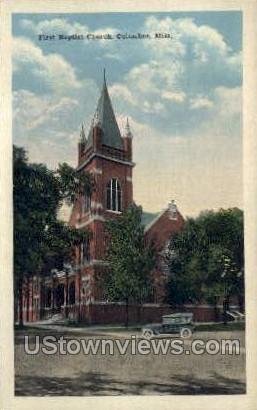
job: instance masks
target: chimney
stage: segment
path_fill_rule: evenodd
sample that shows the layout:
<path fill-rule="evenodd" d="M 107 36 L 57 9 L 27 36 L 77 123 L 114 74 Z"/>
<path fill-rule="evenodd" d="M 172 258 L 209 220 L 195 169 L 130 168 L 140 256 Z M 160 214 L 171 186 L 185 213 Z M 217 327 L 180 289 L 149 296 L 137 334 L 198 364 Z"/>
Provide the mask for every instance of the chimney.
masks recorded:
<path fill-rule="evenodd" d="M 176 205 L 174 200 L 171 200 L 170 204 L 169 202 L 169 218 L 172 220 L 177 220 L 178 215 L 177 214 L 177 205 Z"/>

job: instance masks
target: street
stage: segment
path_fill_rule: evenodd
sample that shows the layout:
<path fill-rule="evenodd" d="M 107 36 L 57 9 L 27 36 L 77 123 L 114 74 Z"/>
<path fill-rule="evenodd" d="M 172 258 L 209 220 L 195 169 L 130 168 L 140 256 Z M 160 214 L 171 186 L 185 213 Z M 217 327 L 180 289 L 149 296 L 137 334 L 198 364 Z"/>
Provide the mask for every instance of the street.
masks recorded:
<path fill-rule="evenodd" d="M 245 364 L 244 331 L 223 332 L 195 332 L 193 339 L 240 339 L 241 352 L 240 356 L 232 355 L 199 355 L 156 355 L 152 354 L 146 355 L 118 354 L 110 355 L 85 355 L 81 353 L 77 355 L 63 355 L 57 354 L 49 356 L 41 352 L 36 355 L 27 355 L 24 350 L 24 334 L 34 335 L 51 335 L 77 339 L 116 338 L 123 339 L 123 335 L 113 336 L 115 335 L 105 336 L 89 330 L 83 335 L 70 331 L 66 334 L 52 330 L 42 330 L 31 329 L 24 331 L 16 331 L 15 344 L 16 396 L 56 396 L 60 395 L 75 396 L 102 395 L 134 395 L 185 394 L 241 394 L 245 392 Z"/>

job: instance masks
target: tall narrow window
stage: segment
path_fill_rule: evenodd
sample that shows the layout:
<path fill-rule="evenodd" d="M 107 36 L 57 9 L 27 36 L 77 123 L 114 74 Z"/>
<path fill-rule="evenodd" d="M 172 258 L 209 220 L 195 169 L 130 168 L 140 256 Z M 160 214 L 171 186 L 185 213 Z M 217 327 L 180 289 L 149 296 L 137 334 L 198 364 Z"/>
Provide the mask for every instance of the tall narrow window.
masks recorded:
<path fill-rule="evenodd" d="M 121 201 L 121 188 L 119 183 L 117 179 L 111 179 L 107 185 L 107 209 L 109 210 L 121 212 L 121 206 L 122 208 Z"/>
<path fill-rule="evenodd" d="M 85 194 L 83 198 L 82 207 L 83 208 L 82 211 L 83 214 L 87 213 L 90 210 L 91 206 L 91 196 L 87 194 Z"/>
<path fill-rule="evenodd" d="M 75 304 L 75 283 L 73 280 L 70 284 L 69 289 L 69 304 L 71 305 Z"/>
<path fill-rule="evenodd" d="M 46 307 L 51 307 L 52 296 L 52 292 L 51 288 L 46 288 L 45 304 Z"/>
<path fill-rule="evenodd" d="M 89 240 L 85 240 L 82 244 L 81 242 L 80 254 L 80 258 L 81 264 L 84 264 L 90 261 L 90 244 Z"/>

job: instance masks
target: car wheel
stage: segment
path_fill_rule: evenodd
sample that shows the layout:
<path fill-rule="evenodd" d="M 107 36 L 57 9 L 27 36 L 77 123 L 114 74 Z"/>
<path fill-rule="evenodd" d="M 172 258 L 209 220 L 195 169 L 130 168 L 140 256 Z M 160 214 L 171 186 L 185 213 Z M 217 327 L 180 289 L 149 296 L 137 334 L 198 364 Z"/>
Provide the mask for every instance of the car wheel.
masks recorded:
<path fill-rule="evenodd" d="M 153 336 L 154 335 L 153 330 L 149 329 L 143 329 L 143 337 L 147 339 L 151 339 Z"/>
<path fill-rule="evenodd" d="M 191 337 L 192 335 L 192 330 L 189 328 L 182 328 L 180 331 L 180 335 L 181 337 L 186 339 Z"/>

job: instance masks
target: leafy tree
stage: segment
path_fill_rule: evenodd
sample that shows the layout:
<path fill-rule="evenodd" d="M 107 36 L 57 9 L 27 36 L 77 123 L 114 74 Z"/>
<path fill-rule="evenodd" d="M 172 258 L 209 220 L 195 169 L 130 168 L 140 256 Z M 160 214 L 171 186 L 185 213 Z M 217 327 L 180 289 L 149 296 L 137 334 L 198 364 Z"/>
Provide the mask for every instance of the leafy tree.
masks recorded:
<path fill-rule="evenodd" d="M 86 194 L 90 196 L 92 192 L 94 186 L 94 182 L 91 175 L 85 172 L 81 173 L 78 173 L 77 170 L 70 166 L 66 163 L 61 163 L 55 173 L 59 184 L 60 192 L 62 200 L 64 200 L 69 204 L 73 204 L 78 195 L 82 195 Z"/>
<path fill-rule="evenodd" d="M 152 245 L 146 243 L 144 233 L 144 227 L 141 223 L 142 213 L 142 208 L 132 204 L 119 218 L 107 222 L 106 227 L 108 242 L 106 258 L 109 264 L 109 274 L 106 275 L 105 288 L 106 295 L 109 300 L 116 301 L 124 301 L 126 304 L 126 321 L 125 325 L 128 326 L 128 310 L 129 304 L 133 302 L 142 303 L 149 293 L 151 281 L 150 274 L 155 264 L 155 253 Z"/>
<path fill-rule="evenodd" d="M 64 202 L 71 204 L 81 192 L 90 193 L 93 188 L 93 182 L 87 174 L 79 174 L 71 167 L 66 164 L 59 165 L 57 171 L 49 170 L 45 165 L 29 163 L 26 152 L 23 148 L 14 146 L 13 157 L 13 196 L 14 218 L 14 286 L 15 298 L 19 303 L 19 321 L 22 326 L 23 307 L 22 302 L 22 288 L 25 277 L 29 277 L 35 274 L 45 274 L 54 268 L 60 268 L 72 259 L 72 249 L 88 235 L 87 231 L 79 232 L 58 219 L 58 212 Z"/>
<path fill-rule="evenodd" d="M 241 307 L 243 305 L 244 285 L 244 250 L 243 227 L 243 214 L 241 210 L 234 208 L 225 210 L 223 209 L 217 212 L 211 211 L 202 212 L 196 219 L 188 218 L 185 224 L 183 231 L 177 234 L 171 239 L 168 256 L 168 261 L 170 268 L 170 279 L 168 284 L 169 298 L 170 303 L 178 305 L 188 302 L 196 303 L 205 300 L 212 304 L 216 307 L 219 300 L 223 297 L 224 305 L 224 311 L 229 309 L 229 300 L 232 295 L 237 295 Z"/>

